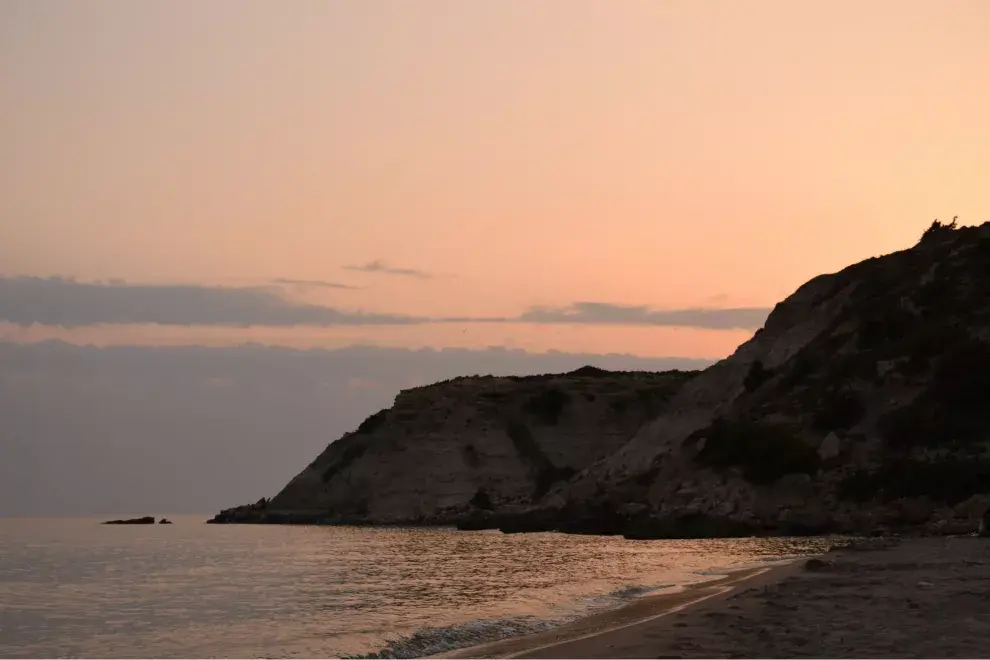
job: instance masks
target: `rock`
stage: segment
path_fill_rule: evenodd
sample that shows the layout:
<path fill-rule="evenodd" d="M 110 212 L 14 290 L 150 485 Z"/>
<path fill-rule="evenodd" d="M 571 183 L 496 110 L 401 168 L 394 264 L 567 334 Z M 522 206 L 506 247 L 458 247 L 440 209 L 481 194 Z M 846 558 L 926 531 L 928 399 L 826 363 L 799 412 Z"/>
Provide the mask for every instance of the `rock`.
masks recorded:
<path fill-rule="evenodd" d="M 456 528 L 460 530 L 475 530 L 498 529 L 498 522 L 491 511 L 480 510 L 476 510 L 457 521 Z"/>
<path fill-rule="evenodd" d="M 697 513 L 662 517 L 654 516 L 633 521 L 627 525 L 623 532 L 624 538 L 641 540 L 662 539 L 712 538 L 730 538 L 752 536 L 756 530 L 750 525 L 736 519 L 722 518 Z"/>
<path fill-rule="evenodd" d="M 955 517 L 954 510 L 951 508 L 943 506 L 935 510 L 932 515 L 932 520 L 937 523 L 944 523 L 953 520 Z"/>
<path fill-rule="evenodd" d="M 983 514 L 980 520 L 979 526 L 977 531 L 979 536 L 984 537 L 990 536 L 990 509 L 987 509 Z"/>
<path fill-rule="evenodd" d="M 776 481 L 773 486 L 773 495 L 781 502 L 782 506 L 791 506 L 802 504 L 814 495 L 815 488 L 809 475 L 804 473 L 792 473 L 783 476 Z"/>
<path fill-rule="evenodd" d="M 827 461 L 836 458 L 840 455 L 841 447 L 841 440 L 835 432 L 830 432 L 822 441 L 818 449 L 818 454 L 822 461 Z"/>
<path fill-rule="evenodd" d="M 650 511 L 650 507 L 646 504 L 632 502 L 621 505 L 618 509 L 619 515 L 625 518 L 634 518 L 645 515 Z"/>
<path fill-rule="evenodd" d="M 850 513 L 850 517 L 852 525 L 852 532 L 859 535 L 871 535 L 872 530 L 876 528 L 879 523 L 877 514 L 874 511 L 858 508 Z"/>
<path fill-rule="evenodd" d="M 967 519 L 980 519 L 988 508 L 990 508 L 990 494 L 975 494 L 957 505 L 953 509 L 955 517 Z"/>
<path fill-rule="evenodd" d="M 878 377 L 882 378 L 897 367 L 897 360 L 884 360 L 876 362 L 876 370 Z"/>
<path fill-rule="evenodd" d="M 827 561 L 817 558 L 811 558 L 806 561 L 804 565 L 804 570 L 811 572 L 819 572 L 829 570 L 833 565 L 832 561 Z"/>
<path fill-rule="evenodd" d="M 122 519 L 105 521 L 103 524 L 123 525 L 125 524 L 129 525 L 138 524 L 154 524 L 156 519 L 152 516 L 145 516 L 145 517 L 126 519 Z"/>
<path fill-rule="evenodd" d="M 557 511 L 535 507 L 527 507 L 502 513 L 495 513 L 494 518 L 498 529 L 504 533 L 557 531 L 561 523 L 560 515 Z"/>
<path fill-rule="evenodd" d="M 925 497 L 919 498 L 903 498 L 894 502 L 896 514 L 893 522 L 911 525 L 917 525 L 928 522 L 931 518 L 934 512 L 934 504 L 929 498 Z"/>
<path fill-rule="evenodd" d="M 793 511 L 789 510 L 783 512 L 778 520 L 778 528 L 784 535 L 801 536 L 809 536 L 826 534 L 836 531 L 837 525 L 831 515 L 815 507 Z"/>
<path fill-rule="evenodd" d="M 925 529 L 928 534 L 947 536 L 959 536 L 977 533 L 979 529 L 980 521 L 976 520 L 969 520 L 956 519 L 952 520 L 939 520 Z"/>
<path fill-rule="evenodd" d="M 172 521 L 169 520 L 165 518 L 162 518 L 159 522 L 159 524 L 173 524 Z"/>

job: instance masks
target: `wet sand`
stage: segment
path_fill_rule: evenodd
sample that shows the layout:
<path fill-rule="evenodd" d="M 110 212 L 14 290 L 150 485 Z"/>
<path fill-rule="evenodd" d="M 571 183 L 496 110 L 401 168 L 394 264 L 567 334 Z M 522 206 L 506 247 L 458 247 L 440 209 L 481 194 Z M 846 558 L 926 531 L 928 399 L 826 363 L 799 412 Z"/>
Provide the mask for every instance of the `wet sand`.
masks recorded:
<path fill-rule="evenodd" d="M 597 658 L 789 657 L 985 657 L 990 650 L 990 540 L 964 537 L 865 541 L 811 560 L 800 560 L 781 566 L 737 572 L 720 580 L 695 585 L 679 592 L 642 598 L 621 609 L 592 616 L 551 631 L 455 651 L 444 657 Z"/>
<path fill-rule="evenodd" d="M 551 648 L 578 643 L 599 635 L 619 633 L 624 630 L 674 613 L 698 603 L 720 596 L 732 590 L 738 584 L 753 581 L 760 577 L 785 568 L 791 562 L 781 562 L 772 566 L 744 569 L 732 572 L 723 577 L 668 591 L 657 595 L 642 597 L 620 608 L 592 615 L 548 631 L 520 637 L 501 640 L 477 646 L 455 650 L 434 656 L 438 658 L 496 658 L 519 657 L 557 657 Z M 548 656 L 541 655 L 543 651 L 551 652 Z"/>

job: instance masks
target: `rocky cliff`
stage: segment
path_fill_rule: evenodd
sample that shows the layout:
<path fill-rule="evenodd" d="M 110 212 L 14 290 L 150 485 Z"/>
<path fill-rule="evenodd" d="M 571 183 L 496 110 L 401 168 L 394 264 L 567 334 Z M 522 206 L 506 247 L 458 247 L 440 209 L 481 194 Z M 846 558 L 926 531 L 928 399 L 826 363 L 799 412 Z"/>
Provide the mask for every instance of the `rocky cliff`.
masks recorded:
<path fill-rule="evenodd" d="M 974 531 L 990 499 L 990 343 L 990 224 L 965 229 L 934 223 L 914 248 L 869 260 L 810 281 L 773 309 L 764 327 L 732 355 L 686 383 L 665 408 L 618 451 L 551 490 L 542 507 L 492 522 L 505 528 L 619 532 L 635 536 L 849 532 L 871 533 L 894 529 L 952 532 Z"/>
<path fill-rule="evenodd" d="M 364 522 L 456 522 L 464 527 L 497 527 L 507 531 L 555 530 L 649 537 L 916 530 L 938 533 L 975 531 L 990 498 L 990 224 L 963 229 L 935 222 L 913 248 L 867 261 L 811 280 L 774 308 L 762 329 L 732 355 L 695 376 L 676 374 L 594 377 L 575 374 L 539 379 L 462 379 L 402 393 L 393 408 L 370 418 L 359 430 L 334 443 L 266 506 L 221 513 L 219 520 L 291 517 L 296 512 Z"/>
<path fill-rule="evenodd" d="M 673 371 L 664 373 L 612 372 L 586 367 L 568 374 L 525 377 L 465 377 L 400 392 L 392 407 L 370 416 L 353 432 L 330 444 L 328 448 L 271 500 L 222 512 L 214 521 L 438 524 L 457 522 L 473 511 L 533 505 L 541 501 L 550 488 L 618 450 L 643 423 L 659 414 L 668 399 L 694 373 Z"/>

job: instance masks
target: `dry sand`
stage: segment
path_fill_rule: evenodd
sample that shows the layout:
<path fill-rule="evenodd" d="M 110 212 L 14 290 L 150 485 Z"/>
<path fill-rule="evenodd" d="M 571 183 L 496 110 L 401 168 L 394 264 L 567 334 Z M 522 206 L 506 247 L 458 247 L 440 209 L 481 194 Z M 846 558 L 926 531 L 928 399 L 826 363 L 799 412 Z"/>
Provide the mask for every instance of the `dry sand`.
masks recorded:
<path fill-rule="evenodd" d="M 676 593 L 642 598 L 625 608 L 591 617 L 548 632 L 451 652 L 447 657 L 602 658 L 830 657 L 835 658 L 880 657 L 990 657 L 990 540 L 965 537 L 864 541 L 813 560 L 801 560 L 785 566 L 744 571 Z"/>

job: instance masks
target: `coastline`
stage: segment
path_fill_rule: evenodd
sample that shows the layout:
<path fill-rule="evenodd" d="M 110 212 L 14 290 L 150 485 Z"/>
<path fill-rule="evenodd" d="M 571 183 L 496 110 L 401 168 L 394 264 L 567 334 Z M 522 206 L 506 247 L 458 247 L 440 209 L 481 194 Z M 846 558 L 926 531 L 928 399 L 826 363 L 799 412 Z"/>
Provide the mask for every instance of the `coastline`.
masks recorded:
<path fill-rule="evenodd" d="M 556 656 L 555 648 L 575 644 L 604 635 L 620 634 L 633 627 L 649 624 L 659 619 L 709 600 L 724 597 L 742 585 L 755 585 L 774 580 L 810 556 L 784 559 L 763 566 L 742 568 L 717 573 L 720 577 L 673 588 L 663 593 L 643 596 L 617 608 L 595 613 L 546 631 L 498 640 L 474 646 L 460 648 L 430 656 L 432 658 L 509 658 L 532 657 L 573 657 L 569 655 Z"/>
<path fill-rule="evenodd" d="M 960 535 L 949 537 L 863 539 L 817 556 L 762 570 L 739 571 L 721 580 L 699 584 L 680 593 L 659 595 L 543 633 L 454 651 L 441 657 L 584 658 L 730 657 L 984 657 L 990 642 L 990 540 Z"/>

